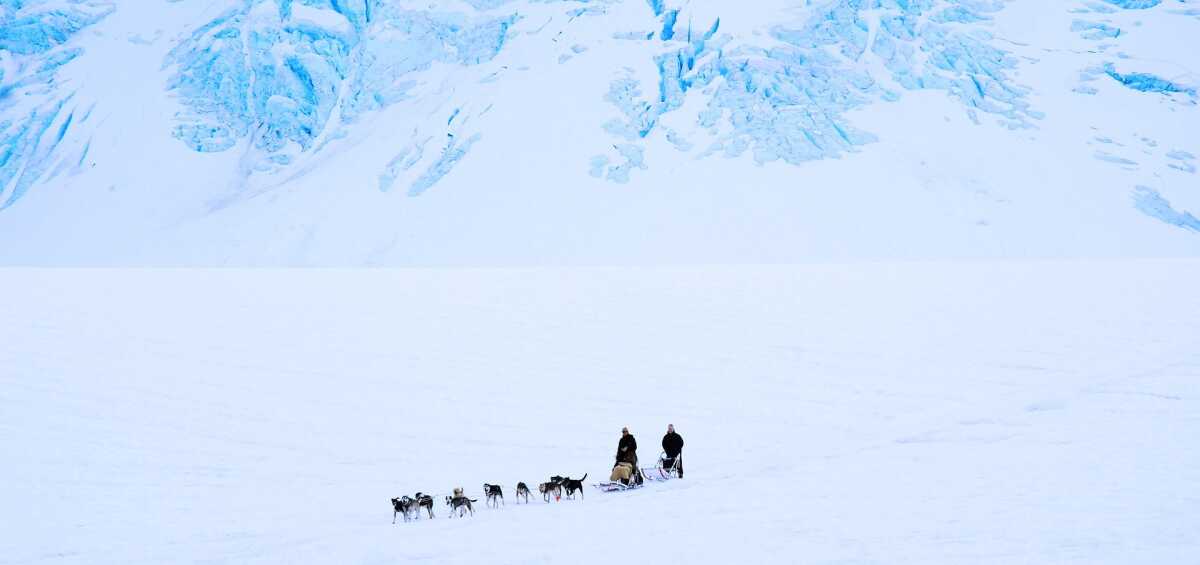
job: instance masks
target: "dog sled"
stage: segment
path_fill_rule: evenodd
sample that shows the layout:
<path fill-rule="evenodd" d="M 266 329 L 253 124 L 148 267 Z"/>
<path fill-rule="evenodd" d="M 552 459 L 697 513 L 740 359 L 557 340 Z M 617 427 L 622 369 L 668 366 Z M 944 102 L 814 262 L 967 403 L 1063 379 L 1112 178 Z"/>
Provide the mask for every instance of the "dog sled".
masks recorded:
<path fill-rule="evenodd" d="M 656 468 L 646 468 L 641 470 L 646 479 L 652 481 L 664 481 L 680 477 L 680 471 L 682 464 L 680 456 L 672 457 L 668 457 L 665 452 L 661 452 L 658 459 Z"/>
<path fill-rule="evenodd" d="M 646 483 L 646 476 L 642 469 L 630 463 L 619 463 L 614 466 L 612 474 L 609 481 L 595 483 L 593 486 L 604 492 L 609 492 L 629 490 L 639 488 Z"/>
<path fill-rule="evenodd" d="M 603 491 L 608 492 L 629 490 L 639 488 L 649 482 L 662 482 L 680 477 L 680 469 L 682 465 L 681 458 L 677 456 L 672 458 L 661 452 L 655 467 L 637 468 L 630 465 L 630 475 L 628 481 L 611 480 L 606 482 L 596 483 L 594 486 Z M 613 478 L 617 476 L 616 471 Z"/>

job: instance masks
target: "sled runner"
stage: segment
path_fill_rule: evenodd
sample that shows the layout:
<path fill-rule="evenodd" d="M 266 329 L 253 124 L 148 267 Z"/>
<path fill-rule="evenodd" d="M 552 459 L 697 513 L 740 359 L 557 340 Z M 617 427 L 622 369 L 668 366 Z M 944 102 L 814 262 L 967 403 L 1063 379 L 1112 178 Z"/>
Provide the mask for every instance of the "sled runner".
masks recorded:
<path fill-rule="evenodd" d="M 643 487 L 646 481 L 646 477 L 642 469 L 635 466 L 631 466 L 633 470 L 628 482 L 616 481 L 607 481 L 593 484 L 593 486 L 604 492 L 609 492 L 629 490 Z"/>
<path fill-rule="evenodd" d="M 603 492 L 612 492 L 630 490 L 636 489 L 644 486 L 644 483 L 640 484 L 633 483 L 627 484 L 619 482 L 607 482 L 594 483 L 593 486 Z"/>

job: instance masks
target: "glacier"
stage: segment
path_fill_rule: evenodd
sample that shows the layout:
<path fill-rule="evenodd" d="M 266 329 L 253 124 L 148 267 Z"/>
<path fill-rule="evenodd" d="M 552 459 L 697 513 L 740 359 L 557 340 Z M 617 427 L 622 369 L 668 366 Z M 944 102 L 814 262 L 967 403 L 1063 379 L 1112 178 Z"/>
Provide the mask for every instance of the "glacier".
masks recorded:
<path fill-rule="evenodd" d="M 74 37 L 81 31 L 105 19 L 116 9 L 111 2 L 44 0 L 6 0 L 0 3 L 0 211 L 11 207 L 37 183 L 46 179 L 55 170 L 72 169 L 77 171 L 87 157 L 89 142 L 66 144 L 70 149 L 64 151 L 64 139 L 71 127 L 87 121 L 91 110 L 74 106 L 73 85 L 61 83 L 59 71 L 83 55 L 85 50 L 72 45 Z"/>
<path fill-rule="evenodd" d="M 167 88 L 178 94 L 186 110 L 179 115 L 174 135 L 197 152 L 224 152 L 245 139 L 268 158 L 285 163 L 316 146 L 329 132 L 355 122 L 363 115 L 402 100 L 415 84 L 404 77 L 437 63 L 473 65 L 488 61 L 502 48 L 516 15 L 471 18 L 459 13 L 407 10 L 379 0 L 369 0 L 354 9 L 330 0 L 306 0 L 296 5 L 289 0 L 255 0 L 215 18 L 197 30 L 170 53 L 164 65 L 176 70 Z"/>
<path fill-rule="evenodd" d="M 956 0 L 945 6 L 889 0 L 841 0 L 820 8 L 801 25 L 773 27 L 770 36 L 785 46 L 724 49 L 730 38 L 718 37 L 719 17 L 706 30 L 675 33 L 681 9 L 667 9 L 662 2 L 648 2 L 661 27 L 658 38 L 669 50 L 653 58 L 660 74 L 656 100 L 644 100 L 630 77 L 615 79 L 607 97 L 624 117 L 604 123 L 604 130 L 629 142 L 649 136 L 664 116 L 680 108 L 691 91 L 719 84 L 695 122 L 714 137 L 703 153 L 737 157 L 749 150 L 758 164 L 781 160 L 793 165 L 838 156 L 875 140 L 875 136 L 849 123 L 844 114 L 867 103 L 900 99 L 897 90 L 879 86 L 874 76 L 848 67 L 868 54 L 883 61 L 895 84 L 907 90 L 937 89 L 959 99 L 975 122 L 980 111 L 998 116 L 1007 127 L 1028 127 L 1041 116 L 1024 100 L 1025 91 L 1006 74 L 1016 66 L 1010 55 L 990 44 L 986 32 L 964 32 L 952 26 L 987 22 L 1002 3 Z M 355 11 L 317 0 L 302 1 L 303 12 L 285 0 L 254 0 L 205 24 L 170 54 L 165 65 L 177 69 L 168 88 L 178 93 L 187 110 L 180 113 L 174 135 L 197 152 L 224 152 L 246 138 L 265 155 L 255 171 L 273 171 L 313 148 L 328 130 L 353 124 L 361 114 L 382 109 L 402 99 L 418 83 L 404 78 L 439 61 L 468 65 L 489 62 L 503 47 L 518 15 L 492 16 L 406 10 L 375 0 Z M 612 155 L 625 162 L 611 166 L 605 177 L 620 183 L 641 160 L 629 161 L 627 148 Z M 484 1 L 470 3 L 478 11 L 490 11 L 512 3 Z M 695 146 L 672 131 L 671 143 L 678 148 Z M 583 49 L 577 46 L 556 59 L 563 64 Z M 872 21 L 873 11 L 888 10 L 890 14 Z M 832 46 L 840 56 L 826 53 Z"/>
<path fill-rule="evenodd" d="M 234 224 L 243 232 L 219 244 L 248 250 L 206 255 L 208 261 L 242 260 L 277 234 L 319 234 L 262 254 L 291 259 L 334 252 L 329 233 L 342 243 L 370 240 L 371 257 L 413 257 L 396 250 L 397 232 L 435 234 L 422 215 L 467 198 L 476 187 L 497 185 L 539 202 L 556 202 L 582 210 L 611 208 L 592 200 L 639 194 L 662 206 L 664 190 L 728 193 L 743 185 L 779 201 L 765 208 L 797 210 L 807 198 L 830 202 L 892 183 L 892 173 L 861 173 L 859 167 L 896 172 L 907 192 L 930 195 L 906 215 L 950 209 L 939 217 L 995 234 L 956 238 L 994 250 L 1040 248 L 1033 240 L 1016 247 L 1003 243 L 1005 220 L 1035 198 L 1019 194 L 1044 181 L 1001 168 L 1000 160 L 1039 161 L 1039 154 L 1068 153 L 1050 170 L 1080 170 L 1085 179 L 1057 178 L 1058 186 L 1100 186 L 1100 198 L 1140 221 L 1127 195 L 1129 186 L 1153 186 L 1178 209 L 1196 210 L 1187 182 L 1195 178 L 1196 162 L 1168 152 L 1198 150 L 1183 132 L 1194 128 L 1199 83 L 1183 59 L 1196 21 L 1191 3 L 1085 0 L 1054 7 L 1029 0 L 789 0 L 741 7 L 717 0 L 434 0 L 219 0 L 209 4 L 115 0 L 1 0 L 0 19 L 0 234 L 17 239 L 42 229 L 38 244 L 81 250 L 80 243 L 51 243 L 64 232 L 135 241 L 153 258 L 170 246 L 125 234 L 154 229 L 200 238 L 191 248 L 204 255 L 200 225 Z M 796 224 L 773 227 L 788 233 L 842 229 L 797 212 Z M 68 222 L 68 208 L 107 210 L 109 200 L 122 203 L 118 215 Z M 125 56 L 137 59 L 137 72 L 109 72 L 105 66 Z M 66 231 L 34 217 L 43 207 L 60 212 Z M 120 153 L 153 153 L 153 163 L 126 162 Z M 538 207 L 529 202 L 496 218 L 518 218 Z M 958 246 L 922 235 L 916 247 Z M 256 227 L 255 213 L 277 216 L 276 225 Z M 832 185 L 851 187 L 817 196 L 809 190 Z M 468 233 L 442 234 L 465 249 Z M 832 250 L 838 237 L 808 239 Z M 127 79 L 136 85 L 127 102 L 120 84 Z M 19 247 L 7 256 L 40 257 Z M 1024 25 L 1034 14 L 1046 27 Z M 745 243 L 738 250 L 771 248 Z M 869 256 L 865 240 L 853 245 Z"/>
<path fill-rule="evenodd" d="M 73 2 L 62 5 L 51 0 L 10 0 L 0 5 L 0 49 L 18 55 L 28 55 L 44 53 L 69 42 L 71 38 L 81 30 L 102 20 L 115 8 L 110 2 Z"/>
<path fill-rule="evenodd" d="M 983 30 L 966 31 L 956 26 L 990 21 L 990 14 L 1002 9 L 1003 3 L 955 0 L 946 5 L 895 0 L 839 0 L 816 7 L 808 19 L 797 24 L 772 26 L 770 36 L 777 44 L 769 47 L 747 46 L 727 48 L 731 37 L 718 35 L 719 17 L 707 30 L 674 37 L 678 11 L 663 11 L 660 39 L 668 49 L 653 59 L 659 74 L 656 97 L 643 98 L 640 84 L 628 76 L 613 80 L 606 98 L 624 117 L 604 123 L 604 130 L 627 141 L 648 137 L 665 116 L 681 108 L 690 94 L 712 87 L 705 109 L 694 120 L 715 138 L 703 153 L 737 157 L 750 150 L 759 165 L 781 160 L 794 166 L 818 159 L 836 158 L 876 139 L 875 135 L 854 126 L 845 116 L 851 110 L 870 103 L 899 100 L 899 93 L 868 73 L 855 69 L 865 57 L 877 58 L 890 73 L 891 82 L 906 90 L 939 90 L 960 101 L 973 121 L 980 122 L 979 113 L 995 115 L 1006 128 L 1029 128 L 1042 116 L 1026 99 L 1027 90 L 1009 75 L 1016 66 L 1016 58 L 992 44 L 992 36 Z M 624 171 L 612 178 L 625 179 Z"/>
<path fill-rule="evenodd" d="M 1154 92 L 1167 94 L 1180 93 L 1195 96 L 1197 91 L 1195 87 L 1183 85 L 1163 78 L 1150 73 L 1121 73 L 1116 70 L 1115 65 L 1109 63 L 1104 66 L 1104 71 L 1107 75 L 1128 88 L 1144 92 Z"/>

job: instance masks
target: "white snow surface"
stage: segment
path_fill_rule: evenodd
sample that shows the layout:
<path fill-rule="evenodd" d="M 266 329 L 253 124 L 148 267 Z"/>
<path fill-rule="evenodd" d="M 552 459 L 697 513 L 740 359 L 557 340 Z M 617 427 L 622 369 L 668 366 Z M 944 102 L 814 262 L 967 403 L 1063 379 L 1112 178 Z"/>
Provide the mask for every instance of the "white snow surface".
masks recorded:
<path fill-rule="evenodd" d="M 1102 261 L 831 264 L 811 266 L 368 270 L 7 270 L 0 272 L 0 393 L 0 564 L 382 563 L 1191 563 L 1200 555 L 1200 374 L 1199 263 L 1192 261 Z M 668 422 L 685 437 L 686 478 L 620 494 L 588 490 L 582 500 L 516 505 L 511 487 L 560 474 L 600 479 L 608 472 L 621 426 L 632 428 L 644 462 L 653 459 Z M 504 485 L 508 505 L 452 521 L 439 503 L 436 519 L 393 525 L 388 498 L 420 491 L 445 494 L 458 485 L 479 499 L 484 481 Z"/>

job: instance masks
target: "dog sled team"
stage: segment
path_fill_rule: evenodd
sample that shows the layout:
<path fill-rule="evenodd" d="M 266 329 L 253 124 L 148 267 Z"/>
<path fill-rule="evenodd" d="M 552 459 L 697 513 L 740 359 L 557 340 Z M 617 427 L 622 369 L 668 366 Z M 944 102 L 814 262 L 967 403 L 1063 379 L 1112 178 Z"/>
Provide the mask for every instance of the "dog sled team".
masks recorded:
<path fill-rule="evenodd" d="M 683 477 L 682 452 L 684 441 L 671 424 L 662 440 L 662 452 L 655 468 L 642 469 L 638 466 L 637 441 L 627 428 L 623 428 L 609 481 L 595 484 L 602 491 L 624 490 L 641 486 L 648 480 L 663 480 Z M 404 496 L 391 499 L 393 510 L 393 524 L 399 516 L 406 522 L 419 518 L 423 511 L 432 520 L 434 500 L 432 495 L 419 492 L 413 497 Z M 579 479 L 555 475 L 549 481 L 538 484 L 538 491 L 546 503 L 565 497 L 572 500 L 577 492 L 582 499 L 584 482 L 587 477 L 586 473 Z M 452 518 L 456 514 L 460 517 L 474 514 L 473 504 L 479 501 L 465 495 L 462 487 L 453 489 L 453 494 L 444 498 Z M 504 495 L 501 485 L 484 483 L 483 488 L 486 506 L 494 508 L 504 504 Z M 516 501 L 528 503 L 531 492 L 525 482 L 518 482 L 515 491 Z"/>

